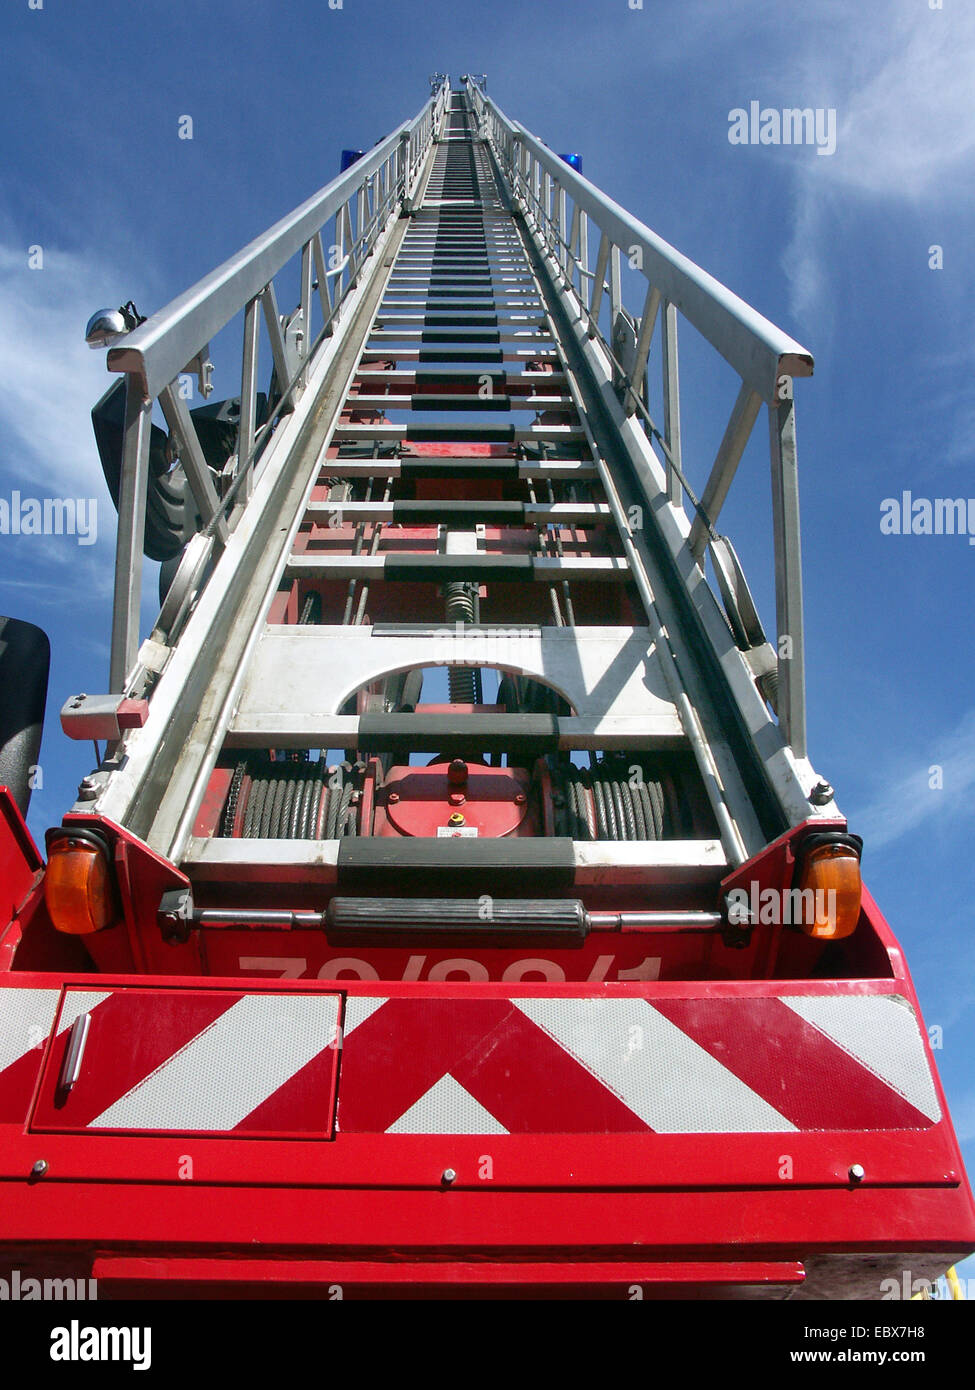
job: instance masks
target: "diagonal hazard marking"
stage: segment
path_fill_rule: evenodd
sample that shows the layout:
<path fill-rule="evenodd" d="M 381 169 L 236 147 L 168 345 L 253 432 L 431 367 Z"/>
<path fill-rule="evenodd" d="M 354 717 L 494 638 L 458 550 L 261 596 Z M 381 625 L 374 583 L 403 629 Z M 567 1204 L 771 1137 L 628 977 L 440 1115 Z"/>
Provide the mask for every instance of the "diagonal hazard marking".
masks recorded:
<path fill-rule="evenodd" d="M 767 997 L 750 999 L 746 1010 L 738 1000 L 696 999 L 657 1001 L 655 1007 L 750 1087 L 763 1096 L 801 1130 L 915 1128 L 928 1123 L 922 1114 L 845 1050 L 804 1019 L 783 1000 Z"/>
<path fill-rule="evenodd" d="M 441 1124 L 444 1120 L 420 1103 L 448 1077 L 447 1094 L 455 1082 L 505 1131 L 513 1133 L 595 1133 L 643 1131 L 648 1125 L 618 1096 L 509 1000 L 401 1000 L 391 1000 L 355 1028 L 351 1040 L 346 1032 L 341 1074 L 338 1129 L 343 1132 L 398 1132 L 407 1115 L 411 1123 Z M 432 1128 L 423 1132 L 462 1132 Z"/>
<path fill-rule="evenodd" d="M 502 1134 L 509 1132 L 475 1097 L 450 1075 L 446 1074 L 388 1128 L 387 1133 L 416 1134 Z"/>
<path fill-rule="evenodd" d="M 514 1011 L 509 1000 L 393 999 L 371 1012 L 365 1020 L 355 1021 L 352 1033 L 346 1022 L 341 1068 L 338 1127 L 342 1131 L 385 1132 L 447 1073 L 455 1073 L 468 1052 L 483 1048 L 484 1039 Z M 346 1018 L 351 1006 L 359 1000 L 348 1000 Z"/>
<path fill-rule="evenodd" d="M 338 996 L 246 995 L 141 1082 L 89 1122 L 91 1127 L 128 1129 L 229 1130 L 236 1126 L 317 1054 L 334 1045 L 338 1015 Z"/>
<path fill-rule="evenodd" d="M 27 1053 L 40 1048 L 50 1033 L 60 992 L 60 988 L 5 988 L 3 992 L 3 1007 L 0 1011 L 0 1072 L 11 1066 Z"/>
<path fill-rule="evenodd" d="M 793 1123 L 654 1007 L 640 999 L 555 999 L 533 998 L 516 1000 L 518 1007 L 587 1068 L 653 1130 L 661 1133 L 782 1132 L 795 1130 Z"/>
<path fill-rule="evenodd" d="M 484 1051 L 470 1054 L 454 1070 L 454 1074 L 511 1133 L 623 1133 L 644 1131 L 649 1127 L 629 1103 L 564 1048 L 560 1043 L 518 1009 L 495 1031 Z"/>
<path fill-rule="evenodd" d="M 906 999 L 899 995 L 869 996 L 806 996 L 784 997 L 781 1002 L 859 1061 L 931 1122 L 939 1122 L 942 1113 L 925 1051 L 918 1019 Z"/>

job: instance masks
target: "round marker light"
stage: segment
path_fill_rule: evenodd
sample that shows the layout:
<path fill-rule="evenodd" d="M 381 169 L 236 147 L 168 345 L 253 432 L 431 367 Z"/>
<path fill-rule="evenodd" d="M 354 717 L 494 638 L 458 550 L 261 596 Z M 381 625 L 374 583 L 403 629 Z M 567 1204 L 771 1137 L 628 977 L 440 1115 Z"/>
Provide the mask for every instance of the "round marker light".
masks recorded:
<path fill-rule="evenodd" d="M 798 847 L 796 884 L 801 895 L 801 911 L 800 924 L 806 934 L 817 939 L 836 940 L 850 936 L 856 929 L 860 913 L 862 884 L 860 868 L 860 852 L 863 844 L 859 837 L 848 835 L 817 835 L 808 838 Z"/>
<path fill-rule="evenodd" d="M 48 863 L 44 880 L 45 903 L 52 923 L 59 932 L 74 935 L 91 934 L 112 925 L 119 917 L 119 905 L 106 843 L 93 832 L 85 830 L 67 830 L 62 828 L 48 834 Z"/>

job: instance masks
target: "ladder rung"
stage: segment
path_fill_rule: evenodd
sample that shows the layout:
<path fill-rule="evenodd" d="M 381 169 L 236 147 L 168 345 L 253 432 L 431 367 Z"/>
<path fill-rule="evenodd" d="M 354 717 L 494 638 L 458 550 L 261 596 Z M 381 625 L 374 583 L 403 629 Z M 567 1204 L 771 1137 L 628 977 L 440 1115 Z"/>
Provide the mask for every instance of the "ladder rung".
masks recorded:
<path fill-rule="evenodd" d="M 485 554 L 463 555 L 391 553 L 377 556 L 329 555 L 303 553 L 290 556 L 285 570 L 289 577 L 306 579 L 429 582 L 441 583 L 455 581 L 486 582 L 538 581 L 551 584 L 561 582 L 626 582 L 630 576 L 629 564 L 621 557 L 553 557 L 524 554 Z"/>
<path fill-rule="evenodd" d="M 487 378 L 496 392 L 512 394 L 524 394 L 540 386 L 562 386 L 566 379 L 564 373 L 556 371 L 533 371 L 526 369 L 519 373 L 505 371 L 476 372 L 460 367 L 446 366 L 435 371 L 404 369 L 384 369 L 362 371 L 357 374 L 357 381 L 363 386 L 371 386 L 375 383 L 401 386 L 410 391 L 430 391 L 441 384 L 478 392 Z M 518 389 L 524 382 L 524 392 Z"/>
<path fill-rule="evenodd" d="M 398 269 L 422 267 L 426 269 L 455 268 L 459 266 L 496 267 L 524 271 L 528 269 L 528 263 L 523 255 L 516 252 L 492 248 L 465 251 L 455 250 L 448 251 L 430 248 L 426 250 L 419 249 L 412 252 L 405 249 L 399 253 L 396 264 Z"/>
<path fill-rule="evenodd" d="M 418 412 L 443 411 L 509 413 L 516 410 L 555 410 L 564 412 L 574 408 L 571 395 L 523 395 L 493 394 L 486 396 L 456 392 L 440 392 L 405 395 L 389 395 L 365 393 L 348 396 L 346 403 L 346 409 L 406 410 Z"/>
<path fill-rule="evenodd" d="M 489 249 L 515 256 L 522 250 L 517 241 L 497 235 L 488 237 L 472 235 L 464 236 L 454 235 L 449 237 L 423 238 L 408 238 L 402 249 L 405 254 L 431 254 L 435 256 L 471 252 L 483 252 Z"/>
<path fill-rule="evenodd" d="M 569 482 L 594 479 L 598 473 L 593 463 L 584 460 L 520 461 L 515 459 L 424 457 L 404 456 L 390 459 L 334 458 L 328 460 L 327 475 L 348 478 L 376 478 L 483 480 L 515 480 L 536 479 Z"/>
<path fill-rule="evenodd" d="M 480 411 L 509 413 L 514 407 L 507 394 L 498 394 L 483 398 L 476 395 L 444 392 L 435 394 L 383 395 L 364 392 L 347 397 L 346 408 L 355 410 L 366 409 L 426 411 L 456 411 L 463 412 Z M 521 398 L 518 408 L 533 408 L 525 404 L 526 398 Z"/>
<path fill-rule="evenodd" d="M 386 362 L 390 360 L 401 360 L 405 362 L 440 363 L 512 362 L 523 364 L 537 358 L 558 364 L 558 359 L 551 347 L 540 347 L 536 349 L 522 349 L 516 352 L 504 352 L 501 348 L 493 349 L 477 348 L 464 350 L 459 348 L 410 347 L 406 348 L 395 348 L 385 351 L 373 348 L 364 352 L 361 359 L 362 364 Z"/>
<path fill-rule="evenodd" d="M 493 280 L 503 275 L 524 275 L 528 268 L 527 264 L 520 258 L 470 253 L 466 254 L 436 255 L 432 257 L 400 257 L 397 263 L 396 273 L 423 273 L 428 280 L 431 275 L 451 276 L 459 272 L 465 272 L 473 275 L 490 276 Z"/>
<path fill-rule="evenodd" d="M 485 300 L 494 300 L 494 291 L 491 287 L 483 289 L 470 286 L 446 286 L 442 288 L 436 288 L 431 284 L 418 284 L 415 289 L 405 286 L 399 286 L 390 281 L 386 289 L 386 294 L 417 295 L 425 295 L 427 299 L 445 301 L 452 306 L 458 302 L 470 302 Z M 463 301 L 458 301 L 457 294 L 463 289 Z"/>
<path fill-rule="evenodd" d="M 550 751 L 612 751 L 680 748 L 686 743 L 678 713 L 649 711 L 644 715 L 591 717 L 505 714 L 497 715 L 454 713 L 369 714 L 360 716 L 320 715 L 289 710 L 283 713 L 251 710 L 236 717 L 226 739 L 227 748 L 356 748 L 372 752 L 439 753 L 452 756 L 475 750 L 541 756 Z"/>
<path fill-rule="evenodd" d="M 451 315 L 470 314 L 477 318 L 482 310 L 503 314 L 508 311 L 526 309 L 540 309 L 541 305 L 537 297 L 516 299 L 500 299 L 492 292 L 482 301 L 455 297 L 432 301 L 429 296 L 412 298 L 393 299 L 387 294 L 384 298 L 377 317 L 382 318 L 388 317 L 391 311 L 398 313 L 402 310 L 417 311 L 424 310 L 428 318 L 432 314 L 439 314 L 443 311 L 449 311 Z M 393 291 L 401 295 L 407 292 Z M 416 291 L 419 297 L 423 291 Z"/>
<path fill-rule="evenodd" d="M 410 274 L 402 274 L 395 269 L 388 283 L 388 288 L 403 286 L 432 287 L 475 287 L 482 286 L 490 289 L 497 285 L 503 288 L 516 287 L 521 284 L 534 285 L 533 277 L 526 275 L 505 274 L 496 276 L 482 273 L 465 274 L 459 271 L 425 276 Z"/>
<path fill-rule="evenodd" d="M 458 331 L 410 328 L 399 330 L 389 330 L 375 329 L 370 332 L 369 347 L 386 342 L 398 343 L 416 341 L 425 344 L 480 344 L 521 343 L 529 342 L 539 345 L 539 349 L 548 349 L 554 357 L 552 336 L 545 330 L 527 329 L 512 331 L 473 329 Z"/>
<path fill-rule="evenodd" d="M 525 443 L 538 440 L 556 442 L 585 439 L 585 432 L 581 425 L 546 424 L 519 429 L 512 425 L 459 424 L 401 425 L 386 422 L 360 425 L 339 425 L 333 437 L 335 443 L 345 442 L 384 440 L 400 440 L 417 443 L 452 442 Z"/>
<path fill-rule="evenodd" d="M 307 506 L 305 516 L 309 521 L 327 520 L 339 513 L 343 521 L 404 524 L 448 524 L 453 521 L 500 522 L 517 525 L 565 525 L 581 522 L 600 524 L 612 518 L 611 508 L 605 503 L 570 503 L 536 504 L 512 500 L 411 500 L 390 502 L 338 502 L 314 501 Z"/>

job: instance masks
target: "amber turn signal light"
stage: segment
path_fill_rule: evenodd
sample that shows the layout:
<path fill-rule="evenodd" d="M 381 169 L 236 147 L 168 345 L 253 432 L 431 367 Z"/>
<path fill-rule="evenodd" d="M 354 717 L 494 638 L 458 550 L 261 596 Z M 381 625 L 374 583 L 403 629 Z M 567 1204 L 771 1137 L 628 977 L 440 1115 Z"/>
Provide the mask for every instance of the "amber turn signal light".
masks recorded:
<path fill-rule="evenodd" d="M 106 843 L 92 831 L 60 829 L 48 836 L 48 862 L 44 882 L 45 903 L 52 923 L 59 932 L 75 935 L 91 934 L 112 925 L 119 917 L 118 899 Z"/>
<path fill-rule="evenodd" d="M 800 892 L 802 913 L 800 923 L 805 934 L 818 939 L 835 940 L 850 936 L 856 929 L 860 914 L 862 882 L 860 868 L 860 853 L 862 842 L 859 837 L 848 835 L 817 835 L 808 838 L 798 849 L 796 882 Z"/>

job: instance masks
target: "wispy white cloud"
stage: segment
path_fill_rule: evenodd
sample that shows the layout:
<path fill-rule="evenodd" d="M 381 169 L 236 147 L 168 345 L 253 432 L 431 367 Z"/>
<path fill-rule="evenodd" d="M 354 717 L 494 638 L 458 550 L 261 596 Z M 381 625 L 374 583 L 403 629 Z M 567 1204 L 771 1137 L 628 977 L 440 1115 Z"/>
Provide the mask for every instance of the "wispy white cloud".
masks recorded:
<path fill-rule="evenodd" d="M 975 10 L 955 5 L 934 11 L 914 0 L 896 0 L 887 7 L 886 22 L 865 24 L 860 9 L 845 4 L 832 12 L 833 42 L 824 45 L 821 26 L 794 29 L 794 40 L 800 49 L 796 67 L 803 75 L 791 100 L 809 105 L 812 91 L 837 109 L 838 136 L 836 153 L 825 159 L 794 161 L 792 236 L 782 262 L 791 284 L 791 310 L 800 318 L 815 306 L 827 313 L 829 282 L 828 261 L 836 234 L 836 224 L 850 198 L 881 199 L 897 207 L 948 207 L 971 194 L 971 159 L 975 149 L 975 108 L 971 100 L 971 75 L 975 67 Z"/>
<path fill-rule="evenodd" d="M 819 249 L 822 245 L 824 228 L 828 221 L 823 196 L 814 196 L 809 186 L 804 182 L 795 200 L 791 238 L 782 263 L 787 275 L 789 288 L 789 309 L 798 323 L 810 322 L 815 313 L 822 323 L 825 314 L 827 320 L 826 327 L 830 327 L 829 296 L 825 293 L 828 277 Z"/>
<path fill-rule="evenodd" d="M 92 352 L 84 342 L 84 327 L 93 310 L 103 305 L 122 302 L 131 279 L 124 265 L 108 265 L 96 255 L 66 252 L 55 246 L 43 246 L 43 269 L 30 269 L 27 245 L 19 243 L 7 224 L 0 224 L 0 463 L 0 495 L 9 506 L 15 489 L 24 497 L 86 499 L 86 526 L 91 526 L 90 499 L 94 500 L 97 540 L 80 546 L 76 535 L 0 535 L 0 604 L 50 624 L 67 599 L 83 597 L 89 608 L 111 608 L 117 517 L 102 474 L 91 424 L 90 409 L 115 379 L 106 372 L 104 352 Z M 143 591 L 143 621 L 158 612 L 154 565 L 147 565 Z"/>
<path fill-rule="evenodd" d="M 936 818 L 971 819 L 975 784 L 975 708 L 967 712 L 955 728 L 939 739 L 933 739 L 913 756 L 903 755 L 885 769 L 879 789 L 870 801 L 851 815 L 851 822 L 872 848 L 877 849 L 893 843 L 909 832 Z M 942 769 L 942 789 L 932 789 L 930 768 Z"/>
<path fill-rule="evenodd" d="M 963 191 L 953 175 L 963 171 L 975 149 L 975 109 L 971 99 L 973 66 L 975 62 L 975 9 L 953 4 L 938 12 L 909 0 L 894 9 L 891 27 L 864 25 L 862 15 L 850 7 L 850 22 L 858 43 L 872 55 L 870 79 L 846 93 L 840 113 L 839 145 L 830 175 L 862 191 L 910 200 L 931 196 L 948 202 Z"/>
<path fill-rule="evenodd" d="M 117 273 L 86 257 L 43 247 L 43 269 L 28 268 L 28 248 L 5 238 L 0 244 L 0 379 L 5 383 L 0 398 L 0 421 L 5 441 L 0 458 L 0 470 L 7 486 L 30 482 L 32 495 L 105 496 L 90 420 L 91 407 L 110 384 L 102 353 L 93 353 L 84 343 L 84 327 L 91 313 L 106 302 L 106 293 L 116 286 Z"/>

